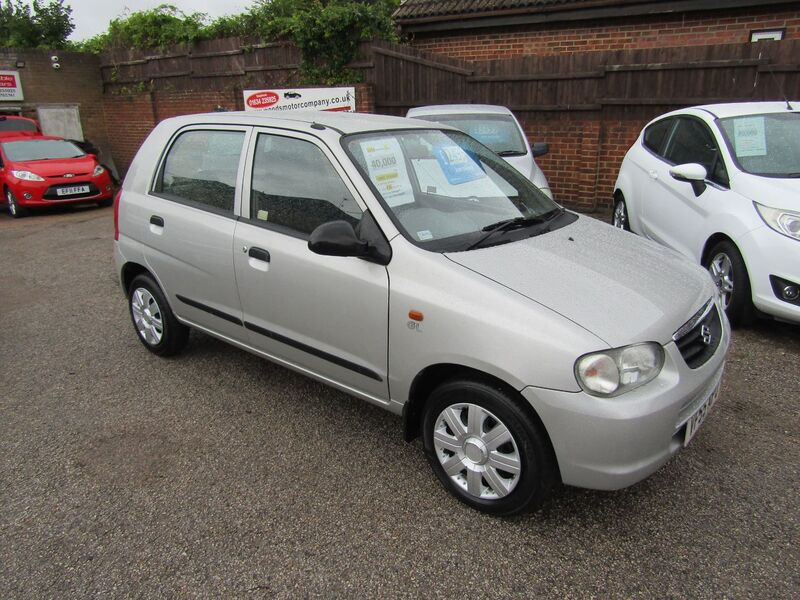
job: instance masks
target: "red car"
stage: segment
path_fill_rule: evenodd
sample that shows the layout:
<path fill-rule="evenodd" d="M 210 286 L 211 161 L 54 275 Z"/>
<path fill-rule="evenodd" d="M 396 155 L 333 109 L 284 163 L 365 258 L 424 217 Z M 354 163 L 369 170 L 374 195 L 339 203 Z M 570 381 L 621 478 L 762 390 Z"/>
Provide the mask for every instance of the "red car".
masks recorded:
<path fill-rule="evenodd" d="M 54 204 L 95 202 L 102 207 L 112 204 L 113 184 L 107 169 L 100 165 L 94 155 L 85 153 L 74 144 L 61 138 L 40 136 L 28 137 L 0 138 L 0 182 L 10 215 L 14 217 L 25 216 L 29 207 L 49 206 Z"/>
<path fill-rule="evenodd" d="M 39 128 L 38 124 L 35 120 L 18 116 L 7 115 L 5 116 L 0 116 L 0 139 L 5 139 L 11 137 L 18 137 L 23 136 L 36 137 L 41 136 L 41 132 Z"/>

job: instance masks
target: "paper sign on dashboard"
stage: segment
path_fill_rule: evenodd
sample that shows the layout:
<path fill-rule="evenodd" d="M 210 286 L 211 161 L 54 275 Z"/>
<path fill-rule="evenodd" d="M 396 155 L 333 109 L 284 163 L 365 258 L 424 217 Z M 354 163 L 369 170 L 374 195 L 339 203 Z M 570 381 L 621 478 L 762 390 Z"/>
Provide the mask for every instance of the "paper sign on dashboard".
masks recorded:
<path fill-rule="evenodd" d="M 394 207 L 414 202 L 414 196 L 412 187 L 406 167 L 404 156 L 398 140 L 393 138 L 380 138 L 362 142 L 361 147 L 367 166 L 370 179 L 390 207 Z"/>
<path fill-rule="evenodd" d="M 763 116 L 754 116 L 754 117 L 734 119 L 734 140 L 735 152 L 738 157 L 765 156 L 767 152 L 765 132 L 765 121 Z"/>

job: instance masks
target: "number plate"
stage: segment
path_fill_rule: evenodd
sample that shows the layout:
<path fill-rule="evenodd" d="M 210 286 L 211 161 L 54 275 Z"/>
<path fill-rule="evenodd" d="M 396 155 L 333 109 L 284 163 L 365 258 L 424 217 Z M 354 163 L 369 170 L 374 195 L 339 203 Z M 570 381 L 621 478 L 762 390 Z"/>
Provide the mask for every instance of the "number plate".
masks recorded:
<path fill-rule="evenodd" d="M 719 382 L 715 387 L 710 395 L 687 421 L 683 446 L 686 447 L 695 435 L 703 423 L 711 408 L 715 402 L 718 396 L 720 388 Z"/>
<path fill-rule="evenodd" d="M 76 186 L 57 188 L 55 193 L 59 196 L 67 196 L 71 195 L 89 193 L 90 189 L 88 185 L 80 185 Z"/>

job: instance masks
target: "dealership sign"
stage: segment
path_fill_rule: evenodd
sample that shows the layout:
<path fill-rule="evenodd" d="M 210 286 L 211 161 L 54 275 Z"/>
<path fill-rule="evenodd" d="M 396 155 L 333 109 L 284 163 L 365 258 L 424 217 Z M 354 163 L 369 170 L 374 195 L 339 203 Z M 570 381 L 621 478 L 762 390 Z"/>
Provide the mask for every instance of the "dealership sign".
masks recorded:
<path fill-rule="evenodd" d="M 355 112 L 355 87 L 337 87 L 335 88 L 307 88 L 256 90 L 244 90 L 244 106 L 246 111 L 275 110 L 281 111 L 292 110 L 311 110 L 341 112 Z"/>
<path fill-rule="evenodd" d="M 10 100 L 11 101 L 20 101 L 24 99 L 18 71 L 0 71 L 0 101 Z"/>

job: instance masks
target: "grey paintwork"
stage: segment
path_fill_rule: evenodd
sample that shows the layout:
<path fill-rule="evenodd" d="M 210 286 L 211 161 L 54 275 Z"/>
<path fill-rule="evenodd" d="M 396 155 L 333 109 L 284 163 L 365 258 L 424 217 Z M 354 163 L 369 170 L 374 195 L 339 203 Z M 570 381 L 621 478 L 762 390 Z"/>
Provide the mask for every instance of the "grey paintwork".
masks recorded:
<path fill-rule="evenodd" d="M 672 439 L 680 425 L 674 418 L 694 400 L 698 389 L 718 379 L 728 343 L 727 322 L 723 341 L 712 360 L 693 372 L 682 362 L 669 337 L 714 294 L 706 272 L 675 254 L 586 217 L 565 228 L 526 241 L 447 255 L 426 251 L 410 243 L 397 230 L 341 146 L 342 134 L 374 130 L 432 128 L 429 123 L 399 118 L 323 113 L 228 113 L 181 117 L 161 122 L 144 143 L 128 171 L 119 208 L 119 240 L 114 247 L 118 271 L 128 263 L 140 264 L 153 273 L 180 321 L 400 414 L 408 400 L 412 382 L 424 369 L 437 364 L 463 365 L 491 375 L 520 391 L 541 416 L 553 442 L 559 466 L 567 483 L 603 488 L 626 486 L 656 469 L 676 448 Z M 255 131 L 271 131 L 315 142 L 326 154 L 362 209 L 371 211 L 392 247 L 392 261 L 385 267 L 357 259 L 313 255 L 302 240 L 159 198 L 149 192 L 165 148 L 177 131 L 187 127 L 244 129 L 246 134 L 235 201 L 235 214 L 249 217 L 249 174 L 244 166 L 252 159 Z M 646 340 L 665 344 L 668 360 L 661 375 L 649 384 L 615 399 L 599 399 L 582 392 L 574 374 L 575 359 L 588 352 Z M 257 334 L 181 303 L 175 296 L 182 292 L 214 308 L 259 324 L 378 373 L 380 382 Z M 252 244 L 267 248 L 276 258 L 267 265 L 253 265 L 243 250 Z M 640 427 L 654 437 L 621 444 L 606 435 L 635 431 Z M 410 309 L 424 312 L 424 321 L 416 326 L 408 317 Z M 148 223 L 151 214 L 166 215 L 163 229 Z M 587 467 L 584 454 L 594 457 Z"/>

